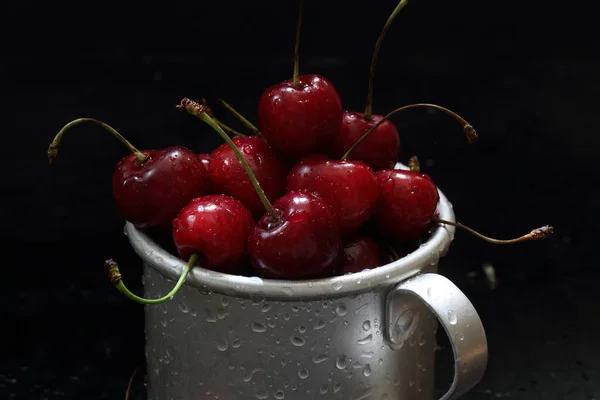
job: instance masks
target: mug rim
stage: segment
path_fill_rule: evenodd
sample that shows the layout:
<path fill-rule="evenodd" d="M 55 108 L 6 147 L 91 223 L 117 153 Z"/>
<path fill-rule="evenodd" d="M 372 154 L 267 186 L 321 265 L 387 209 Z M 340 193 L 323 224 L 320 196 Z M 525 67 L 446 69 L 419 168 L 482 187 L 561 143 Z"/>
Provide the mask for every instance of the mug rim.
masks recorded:
<path fill-rule="evenodd" d="M 392 285 L 414 276 L 426 268 L 437 264 L 440 258 L 446 254 L 454 237 L 455 227 L 449 225 L 439 224 L 432 232 L 428 240 L 413 252 L 397 260 L 370 270 L 327 278 L 297 281 L 268 279 L 227 274 L 198 267 L 193 267 L 184 284 L 198 289 L 238 297 L 258 297 L 266 299 L 280 299 L 295 300 L 340 297 L 371 291 L 376 287 Z M 169 279 L 178 279 L 186 265 L 184 261 L 173 255 L 161 247 L 143 231 L 139 230 L 130 222 L 126 222 L 125 232 L 134 250 L 144 262 Z M 437 210 L 441 219 L 454 222 L 455 216 L 451 204 L 438 187 L 439 199 Z M 408 170 L 405 165 L 398 163 L 396 169 Z"/>

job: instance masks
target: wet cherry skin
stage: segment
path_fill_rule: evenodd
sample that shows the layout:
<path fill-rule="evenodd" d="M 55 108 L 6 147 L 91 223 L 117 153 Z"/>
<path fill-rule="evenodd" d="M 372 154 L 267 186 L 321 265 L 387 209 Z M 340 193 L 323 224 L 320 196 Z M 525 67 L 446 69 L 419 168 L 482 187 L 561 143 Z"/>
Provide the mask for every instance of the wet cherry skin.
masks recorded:
<path fill-rule="evenodd" d="M 134 154 L 127 155 L 118 163 L 112 179 L 112 191 L 115 202 L 125 219 L 140 228 L 169 228 L 172 220 L 183 206 L 194 198 L 207 193 L 209 184 L 208 174 L 202 163 L 192 151 L 180 146 L 176 146 L 163 149 L 143 151 L 142 154 L 150 157 L 141 163 Z"/>
<path fill-rule="evenodd" d="M 379 196 L 373 217 L 376 224 L 383 234 L 389 235 L 389 240 L 400 241 L 405 241 L 418 239 L 425 233 L 436 210 L 439 199 L 439 194 L 436 187 L 427 174 L 403 170 L 381 170 L 376 173 L 379 189 Z"/>
<path fill-rule="evenodd" d="M 208 171 L 212 190 L 216 193 L 227 194 L 240 200 L 251 212 L 257 218 L 265 214 L 265 209 L 258 196 L 245 170 L 230 147 L 225 143 L 211 153 Z M 270 201 L 274 201 L 283 194 L 286 168 L 281 160 L 273 151 L 262 137 L 253 136 L 233 138 L 233 142 L 240 151 L 256 177 L 261 187 Z"/>
<path fill-rule="evenodd" d="M 373 269 L 382 265 L 379 245 L 367 236 L 354 236 L 344 241 L 343 254 L 340 265 L 336 271 L 336 275 L 341 275 L 360 272 L 364 270 Z"/>
<path fill-rule="evenodd" d="M 291 79 L 269 87 L 260 97 L 258 107 L 258 128 L 275 151 L 284 156 L 295 159 L 313 152 L 325 147 L 338 135 L 343 111 L 340 96 L 331 82 L 319 75 L 300 75 L 299 80 L 299 85 L 295 86 Z"/>
<path fill-rule="evenodd" d="M 287 177 L 286 187 L 287 191 L 305 190 L 316 194 L 328 203 L 332 208 L 337 218 L 342 234 L 354 232 L 370 217 L 376 203 L 378 192 L 377 180 L 372 169 L 362 162 L 354 161 L 343 161 L 330 159 L 323 155 L 315 154 L 303 158 L 292 168 Z"/>
<path fill-rule="evenodd" d="M 227 273 L 234 273 L 241 270 L 243 265 L 247 260 L 247 240 L 254 223 L 251 213 L 244 206 L 240 201 L 227 195 L 219 194 L 198 197 L 189 202 L 174 219 L 172 223 L 174 243 L 181 258 L 187 261 L 193 253 L 200 253 L 199 265 L 205 268 Z"/>
<path fill-rule="evenodd" d="M 306 192 L 291 191 L 277 200 L 273 205 L 277 219 L 267 213 L 260 219 L 251 232 L 248 243 L 248 248 L 251 262 L 258 275 L 264 278 L 293 280 L 314 278 L 326 275 L 332 276 L 341 251 L 341 238 L 336 218 L 330 207 L 325 201 L 313 194 Z"/>
<path fill-rule="evenodd" d="M 349 159 L 361 161 L 368 165 L 376 171 L 393 168 L 398 161 L 400 149 L 400 138 L 397 130 L 394 124 L 390 121 L 386 120 L 361 143 L 351 154 Z M 383 117 L 379 115 L 372 114 L 370 119 L 366 119 L 363 113 L 345 111 L 342 117 L 342 121 L 339 134 L 332 143 L 330 153 L 333 158 L 341 158 L 365 133 L 379 122 Z"/>

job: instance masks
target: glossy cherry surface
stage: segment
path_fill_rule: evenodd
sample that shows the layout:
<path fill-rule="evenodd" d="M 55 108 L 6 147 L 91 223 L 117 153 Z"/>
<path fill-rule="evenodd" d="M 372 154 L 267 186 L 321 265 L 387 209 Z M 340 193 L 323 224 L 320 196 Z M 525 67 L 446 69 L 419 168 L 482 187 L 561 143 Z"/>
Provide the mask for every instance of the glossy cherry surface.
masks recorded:
<path fill-rule="evenodd" d="M 292 168 L 287 178 L 286 187 L 288 191 L 305 190 L 316 194 L 328 203 L 332 208 L 338 220 L 341 232 L 345 234 L 357 230 L 370 217 L 376 203 L 378 191 L 377 181 L 373 170 L 362 162 L 333 160 L 317 153 L 303 158 Z"/>
<path fill-rule="evenodd" d="M 204 166 L 207 172 L 210 164 L 210 160 L 211 156 L 210 153 L 202 153 L 197 155 L 200 160 Z"/>
<path fill-rule="evenodd" d="M 209 169 L 210 183 L 214 192 L 230 195 L 240 200 L 257 218 L 265 214 L 265 209 L 254 189 L 246 172 L 229 145 L 225 143 L 217 148 L 211 155 Z M 233 142 L 240 151 L 255 176 L 270 202 L 273 201 L 283 194 L 286 168 L 283 163 L 262 137 L 251 136 L 234 138 Z"/>
<path fill-rule="evenodd" d="M 319 75 L 300 75 L 299 80 L 299 85 L 295 86 L 292 79 L 269 87 L 260 97 L 258 107 L 258 128 L 276 152 L 291 158 L 297 158 L 322 148 L 327 145 L 338 135 L 343 111 L 340 96 L 331 82 Z"/>
<path fill-rule="evenodd" d="M 384 169 L 393 168 L 398 161 L 400 149 L 400 138 L 397 130 L 394 124 L 390 121 L 386 120 L 361 143 L 351 154 L 349 159 L 361 161 L 373 168 L 376 171 Z M 363 113 L 345 111 L 342 117 L 342 121 L 339 134 L 332 143 L 330 154 L 335 158 L 341 158 L 367 131 L 373 127 L 384 117 L 373 114 L 370 119 L 366 120 Z"/>
<path fill-rule="evenodd" d="M 364 270 L 373 269 L 383 264 L 380 255 L 380 249 L 378 244 L 371 239 L 365 236 L 354 236 L 354 237 L 347 239 L 344 243 L 342 260 L 340 266 L 336 269 L 337 275 L 360 272 Z"/>
<path fill-rule="evenodd" d="M 391 239 L 398 241 L 412 240 L 420 238 L 426 231 L 431 219 L 436 211 L 439 198 L 439 194 L 436 187 L 428 175 L 410 171 L 400 170 L 383 170 L 376 173 L 379 189 L 379 196 L 373 217 L 380 230 L 385 234 L 389 235 Z"/>
<path fill-rule="evenodd" d="M 184 205 L 194 198 L 207 193 L 209 184 L 207 171 L 195 153 L 183 147 L 175 146 L 159 150 L 144 151 L 141 153 L 149 157 L 144 162 L 140 162 L 133 153 L 127 156 L 118 163 L 112 179 L 112 191 L 115 202 L 125 219 L 140 228 L 169 227 L 172 220 Z"/>
<path fill-rule="evenodd" d="M 268 278 L 296 280 L 320 277 L 328 274 L 332 275 L 341 251 L 341 238 L 336 218 L 327 203 L 316 195 L 306 192 L 289 192 L 274 203 L 273 208 L 278 218 L 266 213 L 254 227 L 249 239 L 249 253 L 252 264 L 260 277 Z"/>
<path fill-rule="evenodd" d="M 200 253 L 199 265 L 208 269 L 229 273 L 234 273 L 240 270 L 247 259 L 247 241 L 254 222 L 250 213 L 239 200 L 222 194 L 216 195 L 202 196 L 194 199 L 183 207 L 172 223 L 174 243 L 181 258 L 186 261 L 194 253 Z"/>

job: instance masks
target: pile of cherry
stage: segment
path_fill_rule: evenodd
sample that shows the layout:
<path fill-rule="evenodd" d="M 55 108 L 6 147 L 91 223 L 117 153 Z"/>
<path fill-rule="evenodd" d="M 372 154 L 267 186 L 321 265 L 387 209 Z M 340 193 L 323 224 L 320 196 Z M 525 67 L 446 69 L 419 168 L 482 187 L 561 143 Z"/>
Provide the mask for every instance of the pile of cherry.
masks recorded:
<path fill-rule="evenodd" d="M 331 82 L 321 75 L 299 75 L 297 43 L 293 78 L 268 88 L 258 100 L 257 128 L 223 102 L 235 114 L 253 130 L 251 135 L 240 134 L 215 118 L 206 104 L 183 98 L 178 107 L 211 126 L 226 142 L 208 154 L 198 154 L 187 148 L 176 146 L 158 150 L 138 150 L 109 125 L 91 118 L 77 119 L 64 126 L 49 147 L 48 154 L 50 162 L 56 157 L 60 140 L 68 129 L 82 122 L 93 122 L 108 130 L 131 150 L 131 154 L 120 160 L 113 175 L 112 186 L 114 200 L 125 219 L 140 229 L 171 231 L 173 241 L 180 257 L 189 262 L 177 288 L 194 265 L 230 274 L 242 274 L 247 265 L 253 266 L 250 274 L 269 279 L 286 279 L 295 280 L 325 278 L 375 268 L 401 256 L 394 250 L 403 244 L 413 245 L 424 238 L 432 224 L 449 223 L 435 218 L 439 197 L 436 185 L 413 162 L 411 170 L 394 169 L 399 158 L 400 138 L 397 130 L 389 118 L 400 111 L 417 107 L 432 107 L 447 113 L 460 122 L 470 142 L 477 138 L 475 131 L 464 119 L 447 109 L 433 104 L 414 104 L 396 109 L 384 117 L 371 112 L 374 64 L 383 35 L 399 10 L 407 3 L 403 0 L 395 9 L 378 40 L 373 58 L 367 107 L 364 113 L 345 111 L 338 93 Z M 109 259 L 106 265 L 111 281 L 127 295 L 116 263 Z M 542 238 L 551 232 L 551 227 L 545 227 L 510 242 Z M 300 13 L 297 35 L 298 40 L 301 17 Z"/>

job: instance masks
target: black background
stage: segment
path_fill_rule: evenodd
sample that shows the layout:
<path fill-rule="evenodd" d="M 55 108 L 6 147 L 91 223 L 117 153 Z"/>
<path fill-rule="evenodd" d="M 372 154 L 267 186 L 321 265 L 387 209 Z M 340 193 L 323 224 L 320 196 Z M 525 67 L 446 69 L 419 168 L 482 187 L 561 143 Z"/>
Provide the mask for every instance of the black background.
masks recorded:
<path fill-rule="evenodd" d="M 175 1 L 159 3 L 38 2 L 4 1 L 0 7 L 0 87 L 2 103 L 2 238 L 0 398 L 31 399 L 121 399 L 133 367 L 143 366 L 143 308 L 119 295 L 103 276 L 102 261 L 110 256 L 120 260 L 128 285 L 139 293 L 141 266 L 122 233 L 123 221 L 111 200 L 110 180 L 114 165 L 127 151 L 105 132 L 94 126 L 82 126 L 65 135 L 59 158 L 50 168 L 45 157 L 46 147 L 63 124 L 76 117 L 91 116 L 113 125 L 140 149 L 182 144 L 199 152 L 213 149 L 221 140 L 205 126 L 174 108 L 182 97 L 225 98 L 253 121 L 258 97 L 267 86 L 291 77 L 297 3 L 280 1 L 230 2 Z M 439 269 L 467 293 L 478 310 L 488 333 L 490 360 L 486 377 L 465 399 L 591 399 L 600 397 L 597 247 L 596 221 L 600 205 L 597 172 L 600 78 L 595 14 L 578 2 L 509 2 L 412 0 L 397 19 L 383 45 L 377 69 L 374 110 L 380 114 L 411 102 L 433 102 L 456 110 L 476 127 L 481 139 L 469 146 L 456 123 L 445 115 L 416 110 L 394 117 L 401 135 L 403 160 L 418 153 L 425 170 L 453 202 L 458 220 L 495 237 L 514 237 L 540 225 L 553 224 L 557 233 L 548 241 L 496 247 L 460 231 Z M 326 75 L 336 86 L 347 109 L 362 111 L 366 95 L 368 65 L 377 34 L 396 2 L 392 0 L 359 3 L 307 1 L 301 48 L 301 71 Z M 498 285 L 492 290 L 483 275 L 482 263 L 494 264 Z M 237 126 L 235 121 L 215 105 L 219 117 Z M 451 366 L 443 364 L 439 374 L 449 376 Z"/>

